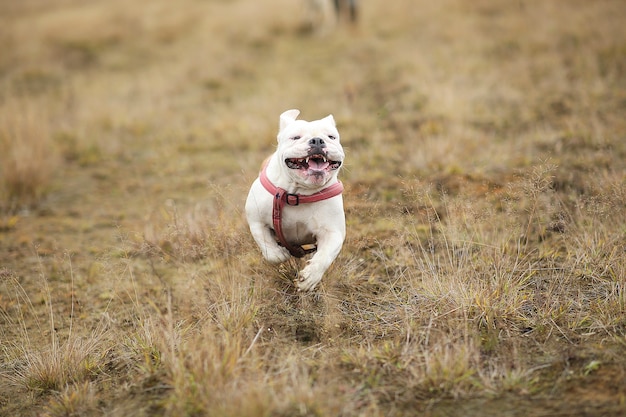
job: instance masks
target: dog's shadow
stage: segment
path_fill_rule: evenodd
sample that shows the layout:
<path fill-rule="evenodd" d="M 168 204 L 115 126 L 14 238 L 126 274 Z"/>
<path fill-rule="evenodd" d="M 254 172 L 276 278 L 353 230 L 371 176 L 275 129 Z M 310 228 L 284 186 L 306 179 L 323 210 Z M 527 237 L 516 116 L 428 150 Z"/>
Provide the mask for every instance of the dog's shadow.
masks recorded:
<path fill-rule="evenodd" d="M 286 263 L 276 266 L 273 275 L 267 280 L 273 295 L 272 300 L 263 313 L 263 320 L 267 321 L 267 325 L 277 335 L 308 345 L 316 344 L 322 341 L 326 326 L 327 302 L 323 294 L 318 290 L 307 292 L 299 292 L 294 282 L 297 278 L 297 274 L 304 264 L 302 260 L 293 259 Z"/>

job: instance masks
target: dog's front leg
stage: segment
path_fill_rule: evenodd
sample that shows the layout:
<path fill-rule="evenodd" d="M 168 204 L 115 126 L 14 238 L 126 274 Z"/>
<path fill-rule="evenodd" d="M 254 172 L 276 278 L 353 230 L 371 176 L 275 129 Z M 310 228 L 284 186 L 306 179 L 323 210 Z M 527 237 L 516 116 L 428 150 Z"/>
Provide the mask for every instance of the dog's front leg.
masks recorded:
<path fill-rule="evenodd" d="M 287 261 L 291 256 L 289 252 L 286 248 L 279 246 L 271 231 L 265 223 L 261 222 L 251 222 L 249 224 L 251 233 L 254 239 L 261 250 L 264 258 L 271 263 L 281 263 Z"/>
<path fill-rule="evenodd" d="M 317 240 L 317 251 L 308 262 L 305 268 L 300 271 L 296 284 L 300 291 L 308 291 L 312 290 L 318 285 L 326 271 L 338 255 L 343 245 L 344 235 L 340 232 L 327 232 Z"/>

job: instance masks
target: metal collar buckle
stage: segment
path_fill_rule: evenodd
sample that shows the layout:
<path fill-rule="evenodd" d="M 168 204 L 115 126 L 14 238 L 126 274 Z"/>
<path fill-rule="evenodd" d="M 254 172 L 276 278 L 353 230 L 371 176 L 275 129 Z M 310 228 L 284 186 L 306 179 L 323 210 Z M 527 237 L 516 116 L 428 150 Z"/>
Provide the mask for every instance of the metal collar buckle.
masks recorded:
<path fill-rule="evenodd" d="M 292 194 L 286 193 L 285 196 L 285 202 L 287 205 L 294 206 L 298 206 L 300 202 L 300 195 L 298 194 Z"/>

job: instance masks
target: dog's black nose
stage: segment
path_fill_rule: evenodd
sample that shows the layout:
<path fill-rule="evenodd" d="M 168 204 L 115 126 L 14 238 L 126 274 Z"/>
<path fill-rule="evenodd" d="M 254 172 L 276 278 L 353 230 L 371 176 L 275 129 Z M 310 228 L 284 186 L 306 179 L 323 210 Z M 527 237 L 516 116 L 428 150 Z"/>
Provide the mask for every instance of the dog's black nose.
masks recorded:
<path fill-rule="evenodd" d="M 315 137 L 309 140 L 309 145 L 312 147 L 324 147 L 326 146 L 324 141 L 323 139 L 318 137 Z"/>

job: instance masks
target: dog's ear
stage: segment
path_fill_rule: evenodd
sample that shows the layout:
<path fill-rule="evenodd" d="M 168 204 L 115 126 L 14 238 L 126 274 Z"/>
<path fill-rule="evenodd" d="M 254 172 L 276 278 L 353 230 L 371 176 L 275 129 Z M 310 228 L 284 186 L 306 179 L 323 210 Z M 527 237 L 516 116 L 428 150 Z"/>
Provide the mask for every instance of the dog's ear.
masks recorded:
<path fill-rule="evenodd" d="M 333 115 L 329 115 L 323 119 L 321 119 L 325 122 L 328 122 L 334 126 L 335 128 L 336 124 L 336 123 L 334 119 Z"/>
<path fill-rule="evenodd" d="M 281 131 L 288 125 L 295 121 L 300 112 L 299 110 L 295 109 L 291 109 L 282 113 L 280 116 L 279 130 Z"/>

